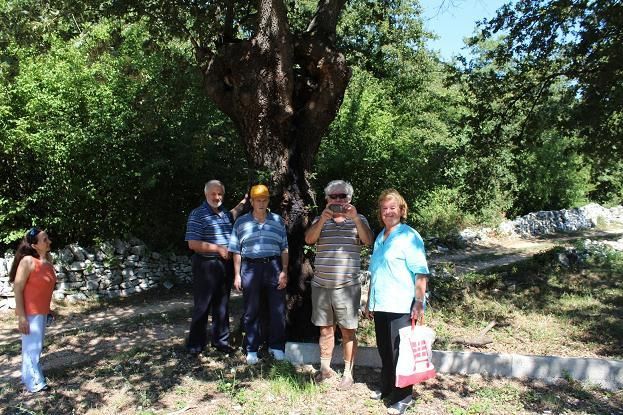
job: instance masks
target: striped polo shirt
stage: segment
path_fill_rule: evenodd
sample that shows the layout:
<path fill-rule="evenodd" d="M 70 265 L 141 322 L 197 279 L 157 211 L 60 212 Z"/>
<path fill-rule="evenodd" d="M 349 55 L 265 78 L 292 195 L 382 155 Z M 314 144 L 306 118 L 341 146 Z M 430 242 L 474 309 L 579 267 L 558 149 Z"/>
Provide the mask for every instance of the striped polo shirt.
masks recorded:
<path fill-rule="evenodd" d="M 355 222 L 349 218 L 340 223 L 330 220 L 323 224 L 317 244 L 314 265 L 315 270 L 312 284 L 318 287 L 329 288 L 339 288 L 359 284 L 358 273 L 360 269 L 360 258 L 361 244 Z M 368 226 L 366 218 L 362 215 L 358 215 L 363 223 Z M 320 217 L 315 217 L 313 223 L 318 221 Z"/>
<path fill-rule="evenodd" d="M 185 241 L 195 240 L 199 241 L 212 243 L 223 246 L 227 246 L 233 227 L 233 218 L 232 213 L 221 207 L 216 213 L 213 209 L 205 200 L 202 204 L 191 212 L 188 218 L 185 237 Z M 216 253 L 200 254 L 208 258 L 219 257 Z"/>
<path fill-rule="evenodd" d="M 268 213 L 264 223 L 259 223 L 250 212 L 238 218 L 234 225 L 231 235 L 228 248 L 230 252 L 236 253 L 240 254 L 243 258 L 260 258 L 280 255 L 284 251 L 288 249 L 288 245 L 287 234 L 283 220 L 279 215 L 272 213 Z"/>

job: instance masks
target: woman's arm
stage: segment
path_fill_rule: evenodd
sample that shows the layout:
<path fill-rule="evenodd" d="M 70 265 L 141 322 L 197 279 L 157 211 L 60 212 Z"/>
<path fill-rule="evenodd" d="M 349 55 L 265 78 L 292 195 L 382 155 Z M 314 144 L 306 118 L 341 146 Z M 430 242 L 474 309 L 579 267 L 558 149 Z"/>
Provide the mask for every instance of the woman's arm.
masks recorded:
<path fill-rule="evenodd" d="M 424 303 L 426 291 L 427 286 L 428 276 L 424 274 L 416 274 L 415 293 L 415 300 L 414 305 L 411 312 L 411 318 L 416 320 L 420 320 L 424 313 Z"/>
<path fill-rule="evenodd" d="M 16 274 L 14 285 L 14 289 L 16 305 L 16 313 L 18 320 L 18 329 L 23 334 L 29 334 L 29 324 L 26 315 L 24 305 L 24 298 L 23 294 L 25 286 L 30 274 L 34 268 L 33 260 L 31 256 L 25 256 L 20 262 Z"/>

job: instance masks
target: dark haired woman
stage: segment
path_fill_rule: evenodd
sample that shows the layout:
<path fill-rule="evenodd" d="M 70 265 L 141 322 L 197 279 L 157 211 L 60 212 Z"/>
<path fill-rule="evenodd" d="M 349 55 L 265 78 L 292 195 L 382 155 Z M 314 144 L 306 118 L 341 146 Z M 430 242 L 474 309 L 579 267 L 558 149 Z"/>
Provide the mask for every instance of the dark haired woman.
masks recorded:
<path fill-rule="evenodd" d="M 46 232 L 33 227 L 24 237 L 17 249 L 10 272 L 10 282 L 14 282 L 14 289 L 16 304 L 16 313 L 18 320 L 18 328 L 22 335 L 22 381 L 29 392 L 36 392 L 48 389 L 39 362 L 43 344 L 47 316 L 49 312 L 52 295 L 56 282 L 56 275 L 51 260 L 50 250 L 51 242 Z"/>

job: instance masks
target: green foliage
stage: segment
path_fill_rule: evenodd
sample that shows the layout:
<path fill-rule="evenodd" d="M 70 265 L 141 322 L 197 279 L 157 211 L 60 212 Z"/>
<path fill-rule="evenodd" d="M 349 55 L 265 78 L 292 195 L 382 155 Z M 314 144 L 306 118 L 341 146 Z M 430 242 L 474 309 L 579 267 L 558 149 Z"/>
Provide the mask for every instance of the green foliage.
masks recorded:
<path fill-rule="evenodd" d="M 590 167 L 583 156 L 577 153 L 573 146 L 573 140 L 563 137 L 559 137 L 554 131 L 545 131 L 539 145 L 521 152 L 518 161 L 517 175 L 519 180 L 518 189 L 518 201 L 521 205 L 520 211 L 555 210 L 562 206 L 572 207 L 585 205 L 588 201 L 588 195 L 593 187 L 590 178 Z"/>
<path fill-rule="evenodd" d="M 576 244 L 576 249 L 585 260 L 585 264 L 581 264 L 586 267 L 600 267 L 611 272 L 616 275 L 621 275 L 623 272 L 623 253 L 614 249 L 606 244 L 598 243 L 591 243 L 588 241 L 583 241 Z"/>
<path fill-rule="evenodd" d="M 338 42 L 342 50 L 346 51 L 347 56 L 352 64 L 371 73 L 378 79 L 390 79 L 400 84 L 402 88 L 411 88 L 419 83 L 426 74 L 421 70 L 420 63 L 428 58 L 423 45 L 430 35 L 424 31 L 421 16 L 421 8 L 418 1 L 410 0 L 394 0 L 373 2 L 365 0 L 350 1 L 341 17 L 338 31 L 340 35 Z"/>
<path fill-rule="evenodd" d="M 458 189 L 439 188 L 432 191 L 424 198 L 417 201 L 415 213 L 410 214 L 410 218 L 416 225 L 416 227 L 424 237 L 438 237 L 447 244 L 453 245 L 456 241 L 459 235 L 460 230 L 464 228 L 466 224 L 466 218 L 461 207 L 461 199 Z"/>
<path fill-rule="evenodd" d="M 459 161 L 462 136 L 453 133 L 461 115 L 456 111 L 458 99 L 455 88 L 444 89 L 445 73 L 440 65 L 439 72 L 428 73 L 429 78 L 416 88 L 394 90 L 396 79 L 383 80 L 364 70 L 355 67 L 353 75 L 338 116 L 332 125 L 329 136 L 322 142 L 317 161 L 316 188 L 321 189 L 328 181 L 338 178 L 350 181 L 355 189 L 354 202 L 360 212 L 370 219 L 376 217 L 376 200 L 382 190 L 391 187 L 396 188 L 403 194 L 410 205 L 417 205 L 432 190 L 441 186 L 455 187 L 457 179 L 462 174 Z M 372 226 L 378 226 L 375 221 L 371 221 Z"/>
<path fill-rule="evenodd" d="M 514 129 L 515 143 L 521 146 L 532 137 L 540 137 L 554 126 L 560 138 L 574 142 L 575 152 L 584 156 L 583 162 L 590 168 L 590 186 L 582 186 L 583 177 L 576 183 L 584 192 L 589 191 L 591 198 L 606 202 L 621 199 L 621 164 L 623 128 L 620 103 L 623 96 L 623 86 L 621 82 L 622 52 L 618 46 L 623 38 L 623 6 L 620 1 L 610 0 L 596 2 L 555 0 L 521 0 L 505 6 L 499 10 L 497 16 L 481 26 L 481 32 L 470 41 L 475 50 L 483 53 L 469 63 L 468 72 L 474 81 L 479 68 L 487 67 L 491 70 L 484 76 L 478 75 L 480 90 L 496 91 L 478 102 L 479 124 L 487 119 L 497 126 L 498 134 L 506 126 L 519 122 Z M 562 157 L 569 157 L 571 165 L 577 163 L 577 155 L 570 151 Z M 487 116 L 487 100 L 499 109 Z M 561 201 L 576 198 L 563 195 Z M 498 33 L 504 33 L 503 37 L 496 41 Z M 562 101 L 556 98 L 556 94 L 564 96 Z M 559 145 L 568 150 L 568 144 Z"/>
<path fill-rule="evenodd" d="M 230 126 L 211 106 L 196 87 L 200 82 L 185 49 L 175 44 L 157 44 L 151 41 L 143 23 L 129 25 L 116 21 L 103 21 L 98 25 L 83 26 L 84 32 L 69 42 L 49 34 L 48 39 L 50 48 L 47 54 L 32 54 L 30 49 L 15 47 L 10 50 L 19 64 L 18 76 L 3 84 L 6 106 L 0 124 L 3 137 L 1 149 L 7 162 L 2 164 L 0 174 L 7 182 L 0 206 L 0 223 L 6 244 L 34 223 L 51 229 L 53 235 L 63 236 L 57 243 L 75 240 L 90 242 L 94 237 L 111 238 L 133 233 L 159 248 L 181 240 L 187 213 L 201 200 L 203 183 L 211 177 L 219 177 L 229 184 L 244 169 L 229 154 L 241 154 Z"/>
<path fill-rule="evenodd" d="M 355 187 L 354 204 L 376 229 L 376 199 L 383 188 L 397 187 L 411 207 L 409 220 L 424 235 L 452 241 L 461 227 L 475 220 L 495 224 L 502 218 L 531 211 L 577 206 L 590 199 L 618 205 L 623 194 L 623 159 L 620 155 L 622 85 L 620 81 L 621 5 L 612 0 L 602 2 L 520 1 L 506 7 L 470 41 L 473 60 L 443 64 L 424 46 L 431 35 L 424 30 L 418 0 L 368 1 L 348 1 L 339 23 L 336 41 L 353 67 L 353 76 L 338 115 L 322 143 L 311 179 L 318 192 L 328 181 L 342 177 Z M 63 1 L 53 4 L 24 0 L 0 2 L 0 177 L 0 248 L 12 245 L 32 224 L 49 228 L 56 244 L 79 240 L 83 243 L 134 234 L 156 249 L 181 249 L 186 215 L 201 201 L 203 183 L 210 178 L 222 179 L 230 192 L 225 203 L 238 200 L 246 189 L 248 177 L 270 182 L 272 171 L 247 171 L 244 151 L 231 124 L 205 97 L 188 36 L 210 47 L 223 41 L 221 34 L 226 19 L 221 2 L 176 6 L 156 0 L 105 3 Z M 303 33 L 319 2 L 302 0 L 286 3 L 293 33 Z M 237 2 L 233 16 L 232 37 L 249 38 L 256 10 L 252 2 Z"/>

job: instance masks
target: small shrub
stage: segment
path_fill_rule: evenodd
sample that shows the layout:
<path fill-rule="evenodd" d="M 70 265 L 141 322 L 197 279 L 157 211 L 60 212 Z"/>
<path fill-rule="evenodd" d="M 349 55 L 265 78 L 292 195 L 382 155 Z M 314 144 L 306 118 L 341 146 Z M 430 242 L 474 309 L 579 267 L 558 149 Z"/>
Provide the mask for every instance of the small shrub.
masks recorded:
<path fill-rule="evenodd" d="M 460 197 L 457 189 L 440 188 L 432 192 L 424 202 L 416 206 L 417 214 L 409 214 L 411 220 L 416 223 L 416 228 L 426 237 L 430 237 L 434 236 L 446 244 L 452 246 L 456 245 L 460 231 L 464 226 L 466 222 L 466 218 L 460 207 Z"/>

